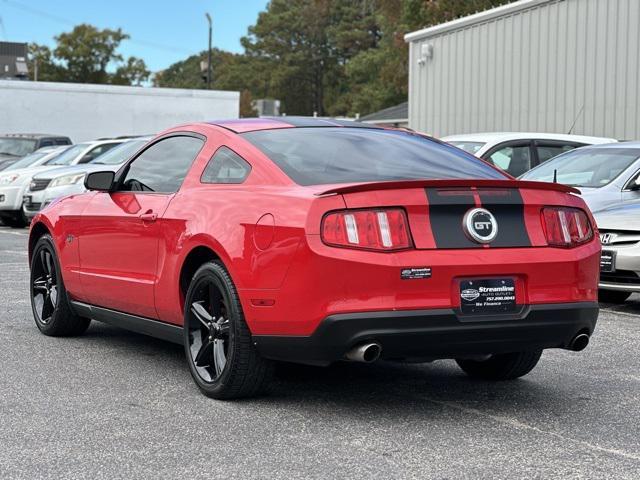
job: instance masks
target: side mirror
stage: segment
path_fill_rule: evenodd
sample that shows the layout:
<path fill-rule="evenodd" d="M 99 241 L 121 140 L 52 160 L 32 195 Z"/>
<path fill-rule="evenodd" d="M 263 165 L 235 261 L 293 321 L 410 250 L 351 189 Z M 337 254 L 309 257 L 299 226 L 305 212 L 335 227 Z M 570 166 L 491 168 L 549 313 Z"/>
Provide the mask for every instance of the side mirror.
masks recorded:
<path fill-rule="evenodd" d="M 111 171 L 100 171 L 98 172 L 89 173 L 85 178 L 84 186 L 88 190 L 109 192 L 112 188 L 115 176 L 115 172 Z"/>

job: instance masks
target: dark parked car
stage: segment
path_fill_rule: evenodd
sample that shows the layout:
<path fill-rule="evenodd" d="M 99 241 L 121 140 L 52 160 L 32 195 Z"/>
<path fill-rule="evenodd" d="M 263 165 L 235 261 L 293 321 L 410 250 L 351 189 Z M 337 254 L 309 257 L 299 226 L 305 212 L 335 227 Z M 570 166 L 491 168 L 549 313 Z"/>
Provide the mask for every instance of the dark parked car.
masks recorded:
<path fill-rule="evenodd" d="M 68 137 L 44 134 L 5 134 L 0 137 L 0 171 L 5 169 L 23 157 L 41 148 L 45 147 L 67 145 L 73 144 Z"/>

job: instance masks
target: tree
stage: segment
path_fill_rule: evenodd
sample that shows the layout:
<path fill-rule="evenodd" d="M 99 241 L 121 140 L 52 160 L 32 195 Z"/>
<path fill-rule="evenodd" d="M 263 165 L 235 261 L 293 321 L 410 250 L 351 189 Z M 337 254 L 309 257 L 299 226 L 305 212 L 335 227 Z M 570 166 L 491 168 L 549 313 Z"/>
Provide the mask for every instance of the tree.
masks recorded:
<path fill-rule="evenodd" d="M 110 83 L 118 85 L 135 85 L 139 86 L 149 78 L 151 73 L 146 67 L 146 65 L 143 60 L 135 57 L 129 57 L 126 63 L 118 67 L 111 78 Z"/>
<path fill-rule="evenodd" d="M 28 63 L 30 80 L 36 80 L 35 75 L 37 70 L 37 80 L 42 81 L 61 81 L 64 77 L 64 68 L 54 62 L 52 53 L 49 47 L 33 43 L 29 45 Z"/>
<path fill-rule="evenodd" d="M 115 30 L 107 29 L 101 30 L 91 25 L 82 24 L 75 27 L 72 31 L 55 36 L 56 46 L 53 51 L 48 47 L 36 44 L 30 45 L 30 74 L 33 79 L 36 63 L 38 67 L 38 80 L 101 84 L 110 83 L 121 85 L 139 85 L 148 79 L 150 74 L 143 60 L 135 57 L 129 57 L 125 62 L 123 56 L 116 51 L 121 42 L 130 37 L 119 29 Z M 116 71 L 112 74 L 108 69 L 115 66 Z"/>

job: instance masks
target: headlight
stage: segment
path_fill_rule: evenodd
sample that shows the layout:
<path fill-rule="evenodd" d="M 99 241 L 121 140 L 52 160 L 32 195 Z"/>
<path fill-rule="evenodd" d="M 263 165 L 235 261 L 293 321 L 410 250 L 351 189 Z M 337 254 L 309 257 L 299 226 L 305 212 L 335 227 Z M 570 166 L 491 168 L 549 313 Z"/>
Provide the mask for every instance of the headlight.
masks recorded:
<path fill-rule="evenodd" d="M 0 177 L 0 185 L 6 185 L 10 184 L 16 180 L 21 175 L 17 174 L 10 174 L 12 175 L 7 175 Z"/>
<path fill-rule="evenodd" d="M 85 177 L 85 173 L 79 173 L 81 174 L 76 174 L 63 176 L 53 179 L 49 185 L 49 187 L 53 187 L 69 185 L 76 184 L 82 181 Z"/>

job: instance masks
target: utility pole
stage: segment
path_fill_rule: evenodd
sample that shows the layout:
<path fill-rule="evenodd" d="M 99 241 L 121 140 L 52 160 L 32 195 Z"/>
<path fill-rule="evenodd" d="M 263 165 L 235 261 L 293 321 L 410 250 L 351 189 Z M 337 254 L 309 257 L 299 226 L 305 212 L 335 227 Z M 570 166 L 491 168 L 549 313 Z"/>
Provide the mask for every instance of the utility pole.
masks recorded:
<path fill-rule="evenodd" d="M 208 55 L 207 76 L 207 89 L 211 89 L 212 75 L 212 21 L 211 17 L 208 13 L 204 13 L 208 21 L 209 26 L 208 45 Z"/>

